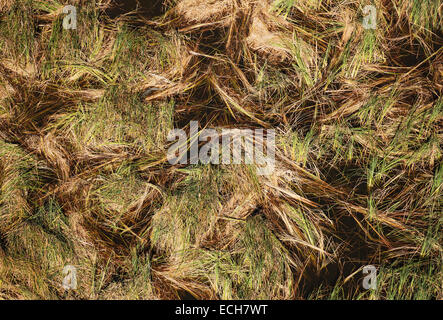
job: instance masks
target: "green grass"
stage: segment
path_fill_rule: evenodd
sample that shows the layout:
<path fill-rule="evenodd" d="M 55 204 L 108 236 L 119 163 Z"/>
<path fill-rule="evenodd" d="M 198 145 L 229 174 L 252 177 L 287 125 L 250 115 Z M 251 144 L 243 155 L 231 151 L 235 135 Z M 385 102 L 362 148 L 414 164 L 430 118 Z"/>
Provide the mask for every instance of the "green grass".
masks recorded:
<path fill-rule="evenodd" d="M 79 1 L 77 30 L 64 30 L 61 9 L 68 1 L 34 1 L 8 1 L 0 7 L 0 299 L 177 299 L 189 295 L 201 299 L 442 299 L 443 224 L 443 113 L 441 51 L 442 14 L 440 1 L 397 0 L 393 1 L 295 0 L 264 1 L 258 6 L 247 0 L 237 10 L 238 19 L 231 19 L 231 7 L 211 5 L 215 22 L 195 10 L 195 0 L 165 1 L 168 14 L 146 21 L 135 14 L 112 20 L 105 16 L 103 1 Z M 276 130 L 276 167 L 270 176 L 257 176 L 254 164 L 220 164 L 170 165 L 167 160 L 168 134 L 173 128 L 186 128 L 191 120 L 198 120 L 202 128 L 270 128 Z M 378 268 L 377 290 L 362 289 L 363 266 L 374 265 Z M 364 30 L 362 9 L 367 3 L 377 6 L 377 30 Z M 77 268 L 78 289 L 65 291 L 61 285 L 66 264 Z M 259 42 L 268 37 L 273 43 Z M 181 11 L 173 9 L 181 3 Z"/>

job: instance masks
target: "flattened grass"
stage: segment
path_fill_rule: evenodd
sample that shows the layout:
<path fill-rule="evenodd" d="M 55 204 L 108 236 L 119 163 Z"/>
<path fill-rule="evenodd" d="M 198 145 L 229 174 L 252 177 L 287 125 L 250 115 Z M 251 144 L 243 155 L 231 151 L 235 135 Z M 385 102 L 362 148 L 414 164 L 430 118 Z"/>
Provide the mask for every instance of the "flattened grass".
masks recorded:
<path fill-rule="evenodd" d="M 442 299 L 443 130 L 442 65 L 442 9 L 440 1 L 397 0 L 387 3 L 383 1 L 303 0 L 243 1 L 204 2 L 196 0 L 164 1 L 164 15 L 148 19 L 135 13 L 109 19 L 105 1 L 78 1 L 78 30 L 64 30 L 61 10 L 67 1 L 6 1 L 0 8 L 0 299 L 172 299 L 188 294 L 200 299 Z M 253 165 L 170 165 L 166 159 L 169 130 L 186 127 L 191 120 L 200 120 L 200 127 L 276 128 L 276 167 L 271 176 L 257 176 Z M 378 289 L 369 292 L 362 288 L 362 266 L 371 264 L 378 267 Z M 65 291 L 61 286 L 64 266 L 70 264 L 78 269 L 78 290 Z M 361 26 L 365 4 L 377 7 L 377 30 L 367 30 Z"/>

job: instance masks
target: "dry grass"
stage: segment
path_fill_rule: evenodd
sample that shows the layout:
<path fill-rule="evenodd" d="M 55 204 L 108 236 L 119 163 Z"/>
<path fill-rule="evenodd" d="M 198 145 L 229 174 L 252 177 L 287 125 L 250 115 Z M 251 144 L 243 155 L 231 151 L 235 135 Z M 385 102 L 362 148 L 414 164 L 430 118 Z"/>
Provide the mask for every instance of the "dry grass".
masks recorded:
<path fill-rule="evenodd" d="M 186 0 L 164 0 L 164 15 L 152 19 L 135 12 L 109 19 L 110 1 L 78 1 L 78 29 L 63 30 L 61 9 L 68 1 L 25 1 L 3 1 L 0 7 L 0 299 L 173 299 L 191 295 L 199 299 L 442 299 L 443 139 L 443 7 L 440 0 L 346 1 L 340 0 L 214 1 Z M 276 128 L 276 169 L 271 176 L 257 176 L 252 165 L 170 165 L 166 159 L 168 131 L 186 127 L 190 120 L 199 120 L 201 128 Z M 361 285 L 363 266 L 373 264 L 379 269 L 378 290 L 364 290 Z M 61 286 L 64 265 L 74 265 L 78 271 L 78 290 L 65 291 Z M 372 2 L 378 9 L 377 30 L 364 30 L 362 7 Z M 140 7 L 141 13 L 157 8 Z"/>

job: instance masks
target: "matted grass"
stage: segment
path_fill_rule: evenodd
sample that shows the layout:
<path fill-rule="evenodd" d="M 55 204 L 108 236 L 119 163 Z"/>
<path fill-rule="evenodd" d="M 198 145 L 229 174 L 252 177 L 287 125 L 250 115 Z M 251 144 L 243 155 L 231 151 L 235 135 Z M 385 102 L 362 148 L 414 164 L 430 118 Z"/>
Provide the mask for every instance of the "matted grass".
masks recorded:
<path fill-rule="evenodd" d="M 443 299 L 443 150 L 443 6 L 440 0 L 345 1 L 341 0 L 214 1 L 192 0 L 142 1 L 137 9 L 135 0 L 117 10 L 112 4 L 120 1 L 7 0 L 0 5 L 0 299 L 172 299 L 192 296 L 198 299 Z M 200 128 L 276 128 L 276 167 L 270 176 L 258 176 L 253 165 L 170 165 L 167 160 L 169 130 L 187 127 L 190 120 L 200 121 Z M 370 264 L 378 267 L 378 289 L 366 290 L 362 287 L 363 267 Z M 64 30 L 62 9 L 68 2 L 78 8 L 77 30 Z M 62 289 L 64 266 L 77 267 L 77 290 Z M 366 29 L 362 26 L 364 5 L 377 7 L 377 29 Z"/>

